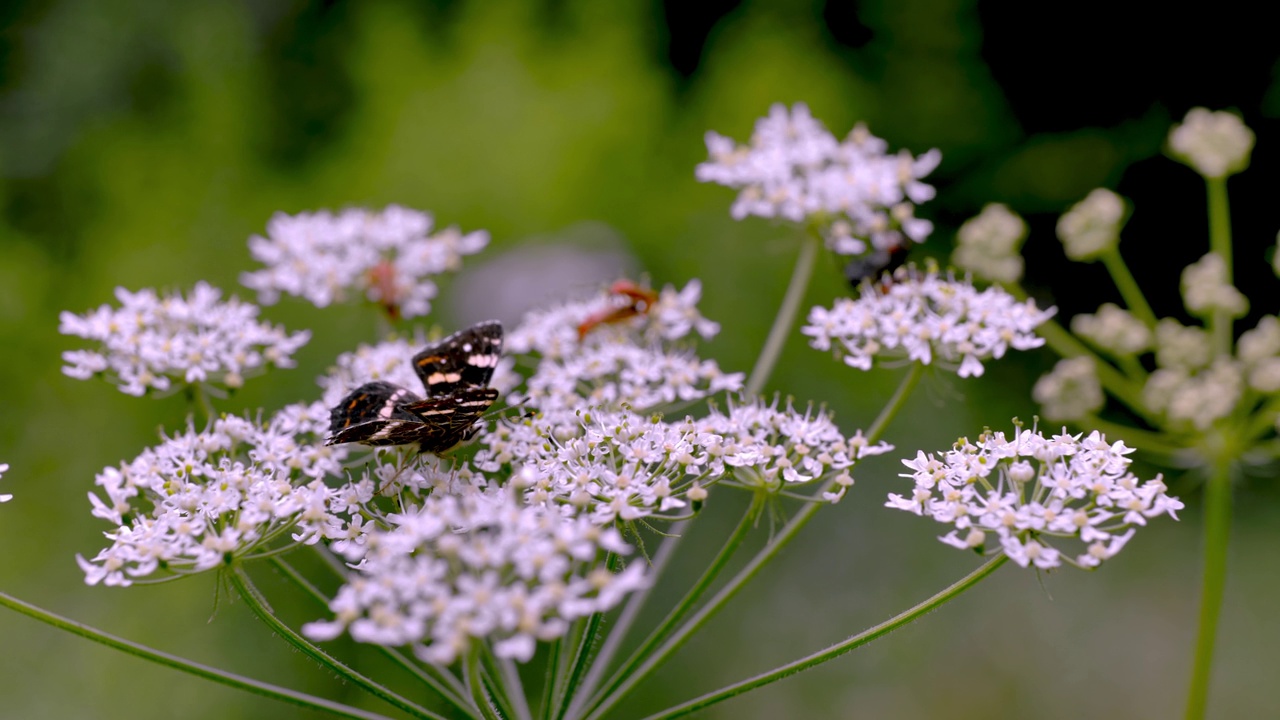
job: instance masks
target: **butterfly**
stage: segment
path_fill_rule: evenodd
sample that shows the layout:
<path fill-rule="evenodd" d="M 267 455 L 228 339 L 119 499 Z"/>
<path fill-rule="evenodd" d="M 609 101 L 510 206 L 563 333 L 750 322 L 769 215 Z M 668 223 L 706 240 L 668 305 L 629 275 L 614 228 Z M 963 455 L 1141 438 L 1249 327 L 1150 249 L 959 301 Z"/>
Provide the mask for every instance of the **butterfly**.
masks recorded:
<path fill-rule="evenodd" d="M 331 411 L 329 434 L 325 444 L 359 443 L 372 446 L 389 446 L 418 443 L 420 453 L 442 453 L 471 438 L 476 431 L 476 423 L 497 398 L 499 390 L 487 386 L 502 352 L 503 328 L 498 321 L 485 321 L 453 334 L 426 348 L 413 357 L 412 364 L 425 389 L 425 398 L 419 397 L 410 390 L 385 381 L 368 382 L 353 390 Z"/>

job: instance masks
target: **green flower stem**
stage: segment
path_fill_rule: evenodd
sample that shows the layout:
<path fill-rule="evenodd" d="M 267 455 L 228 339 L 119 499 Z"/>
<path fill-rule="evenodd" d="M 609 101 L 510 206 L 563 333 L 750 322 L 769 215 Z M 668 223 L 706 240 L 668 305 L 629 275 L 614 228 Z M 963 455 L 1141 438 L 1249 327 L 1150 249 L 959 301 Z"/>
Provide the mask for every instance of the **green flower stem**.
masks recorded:
<path fill-rule="evenodd" d="M 39 608 L 0 592 L 0 604 L 41 622 L 131 655 L 214 682 L 276 700 L 342 717 L 366 720 L 389 720 L 387 716 L 345 705 L 318 697 L 280 687 L 211 667 L 135 643 Z"/>
<path fill-rule="evenodd" d="M 482 676 L 481 663 L 479 656 L 480 648 L 474 646 L 464 661 L 467 675 L 467 684 L 470 690 L 474 704 L 478 707 L 484 720 L 502 720 L 502 716 L 497 712 L 485 690 L 485 683 Z"/>
<path fill-rule="evenodd" d="M 517 668 L 514 661 L 508 658 L 497 658 L 490 655 L 493 665 L 495 676 L 501 677 L 505 687 L 511 688 L 515 691 L 510 693 L 514 712 L 513 717 L 519 720 L 532 720 L 532 715 L 525 690 Z"/>
<path fill-rule="evenodd" d="M 745 387 L 745 393 L 750 396 L 758 395 L 768 380 L 787 340 L 808 286 L 815 264 L 821 240 L 816 233 L 807 233 L 803 240 L 793 273 L 783 299 L 763 347 Z"/>
<path fill-rule="evenodd" d="M 557 693 L 557 686 L 560 681 L 560 667 L 566 644 L 564 638 L 557 638 L 551 642 L 548 650 L 540 711 L 537 717 L 546 719 L 551 717 L 552 709 L 556 705 Z"/>
<path fill-rule="evenodd" d="M 215 411 L 211 404 L 203 383 L 191 383 L 186 386 L 186 393 L 188 402 L 193 410 L 198 411 L 199 415 L 204 421 L 205 428 L 211 425 L 216 416 Z"/>
<path fill-rule="evenodd" d="M 236 566 L 228 574 L 230 581 L 255 615 L 267 625 L 271 630 L 318 663 L 377 697 L 414 717 L 432 720 L 446 720 L 442 717 L 417 705 L 368 678 L 329 655 L 294 631 L 275 617 L 242 568 Z"/>
<path fill-rule="evenodd" d="M 676 631 L 613 691 L 608 694 L 592 709 L 587 717 L 591 720 L 601 718 L 681 646 L 752 579 L 779 552 L 787 545 L 812 518 L 824 503 L 812 502 L 801 508 L 770 542 L 714 596 Z M 923 375 L 924 365 L 913 363 L 910 370 L 865 436 L 868 443 L 875 444 L 904 405 L 906 400 Z M 833 477 L 822 484 L 814 497 L 820 497 L 835 485 Z"/>
<path fill-rule="evenodd" d="M 733 532 L 712 562 L 676 606 L 672 608 L 663 620 L 610 678 L 601 691 L 592 697 L 589 707 L 594 707 L 609 694 L 618 688 L 639 666 L 680 621 L 684 619 L 709 588 L 744 541 L 752 527 L 763 496 L 755 495 Z"/>
<path fill-rule="evenodd" d="M 649 582 L 644 588 L 632 593 L 597 655 L 582 684 L 582 688 L 570 706 L 568 717 L 579 717 L 586 698 L 594 696 L 606 671 L 621 647 L 651 592 L 680 544 L 687 524 L 682 522 L 672 526 L 650 563 Z"/>
<path fill-rule="evenodd" d="M 908 624 L 948 602 L 992 573 L 1009 559 L 1003 553 L 988 561 L 960 580 L 931 597 L 902 613 L 839 643 L 783 666 L 650 716 L 646 720 L 662 720 L 684 716 L 714 704 L 803 671 L 840 656 Z"/>
<path fill-rule="evenodd" d="M 573 659 L 570 664 L 568 674 L 560 690 L 558 707 L 554 715 L 555 720 L 562 720 L 565 716 L 577 690 L 593 652 L 602 619 L 603 613 L 595 612 L 590 615 L 582 632 Z M 608 566 L 611 571 L 615 569 L 615 556 L 610 555 Z"/>
<path fill-rule="evenodd" d="M 477 643 L 478 654 L 482 664 L 482 676 L 489 695 L 502 718 L 518 718 L 513 698 L 523 698 L 523 688 L 517 676 L 515 685 L 508 685 L 509 678 L 498 666 L 494 656 L 485 645 Z"/>
<path fill-rule="evenodd" d="M 394 663 L 413 675 L 461 712 L 473 719 L 478 717 L 465 696 L 465 689 L 461 682 L 450 673 L 436 671 L 438 676 L 432 674 L 396 649 L 380 645 L 373 645 Z M 328 605 L 328 598 L 286 561 L 278 557 L 272 557 L 271 562 L 277 569 L 312 598 L 327 609 Z M 436 670 L 434 666 L 430 666 L 432 670 Z"/>
<path fill-rule="evenodd" d="M 1233 281 L 1233 257 L 1229 207 L 1226 183 L 1226 177 L 1220 178 L 1206 178 L 1207 190 L 1210 250 L 1220 256 L 1224 262 L 1226 270 L 1226 282 L 1230 285 Z M 1221 358 L 1230 354 L 1233 335 L 1233 321 L 1227 312 L 1219 310 L 1214 312 L 1209 319 L 1209 326 L 1216 355 Z"/>
<path fill-rule="evenodd" d="M 1154 328 L 1157 323 L 1157 318 L 1119 252 L 1118 246 L 1112 245 L 1099 256 L 1102 261 L 1130 312 L 1149 327 Z"/>
<path fill-rule="evenodd" d="M 1229 459 L 1219 458 L 1206 486 L 1205 497 L 1205 533 L 1204 563 L 1199 623 L 1192 674 L 1185 716 L 1189 720 L 1200 720 L 1205 717 L 1211 675 L 1213 654 L 1226 581 L 1227 555 L 1231 516 L 1231 465 Z"/>

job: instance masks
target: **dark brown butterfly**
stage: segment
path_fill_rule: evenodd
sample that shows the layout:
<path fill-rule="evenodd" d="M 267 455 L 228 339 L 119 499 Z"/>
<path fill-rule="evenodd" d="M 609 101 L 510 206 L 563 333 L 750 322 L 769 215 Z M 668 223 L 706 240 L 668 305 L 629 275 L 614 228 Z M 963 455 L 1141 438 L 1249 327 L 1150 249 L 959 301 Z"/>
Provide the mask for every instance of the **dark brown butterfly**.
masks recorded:
<path fill-rule="evenodd" d="M 497 398 L 499 392 L 488 385 L 501 354 L 504 330 L 498 321 L 485 321 L 453 334 L 419 352 L 411 361 L 423 384 L 426 396 L 422 399 L 408 389 L 383 381 L 369 382 L 355 389 L 331 410 L 330 433 L 325 444 L 359 443 L 376 447 L 418 443 L 421 453 L 441 453 L 470 438 L 475 433 L 475 424 Z"/>

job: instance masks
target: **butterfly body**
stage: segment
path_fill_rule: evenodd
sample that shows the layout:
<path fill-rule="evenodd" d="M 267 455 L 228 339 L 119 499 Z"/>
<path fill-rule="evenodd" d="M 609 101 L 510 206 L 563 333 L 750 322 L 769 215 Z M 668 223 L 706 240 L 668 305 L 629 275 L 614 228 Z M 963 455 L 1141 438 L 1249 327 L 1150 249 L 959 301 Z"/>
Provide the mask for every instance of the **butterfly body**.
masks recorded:
<path fill-rule="evenodd" d="M 326 445 L 354 442 L 374 446 L 418 444 L 421 452 L 440 454 L 475 435 L 477 422 L 498 397 L 498 391 L 488 385 L 502 351 L 503 331 L 500 322 L 486 321 L 451 335 L 421 351 L 411 361 L 427 393 L 423 398 L 405 388 L 383 381 L 365 383 L 352 391 L 331 411 L 330 432 Z"/>

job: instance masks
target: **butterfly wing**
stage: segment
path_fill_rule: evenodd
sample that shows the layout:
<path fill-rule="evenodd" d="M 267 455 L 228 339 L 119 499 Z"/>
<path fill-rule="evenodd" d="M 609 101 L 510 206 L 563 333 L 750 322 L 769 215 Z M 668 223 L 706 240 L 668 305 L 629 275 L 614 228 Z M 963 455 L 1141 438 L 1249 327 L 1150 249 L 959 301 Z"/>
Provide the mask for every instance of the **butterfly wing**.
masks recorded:
<path fill-rule="evenodd" d="M 420 443 L 420 452 L 441 453 L 468 439 L 474 434 L 476 423 L 498 397 L 498 390 L 488 387 L 475 387 L 462 389 L 450 395 L 428 398 L 401 406 L 402 411 L 418 417 L 419 424 L 415 441 Z"/>
<path fill-rule="evenodd" d="M 400 426 L 407 424 L 420 424 L 421 420 L 415 415 L 404 410 L 402 406 L 420 401 L 417 395 L 406 389 L 387 382 L 378 381 L 364 384 L 351 392 L 331 411 L 329 434 L 325 445 L 358 442 L 373 445 L 389 445 L 402 444 L 413 440 L 395 439 L 404 432 Z"/>
<path fill-rule="evenodd" d="M 428 398 L 454 395 L 462 390 L 487 386 L 502 352 L 503 342 L 503 327 L 498 321 L 485 321 L 453 334 L 426 348 L 412 358 L 413 367 L 423 383 Z"/>

